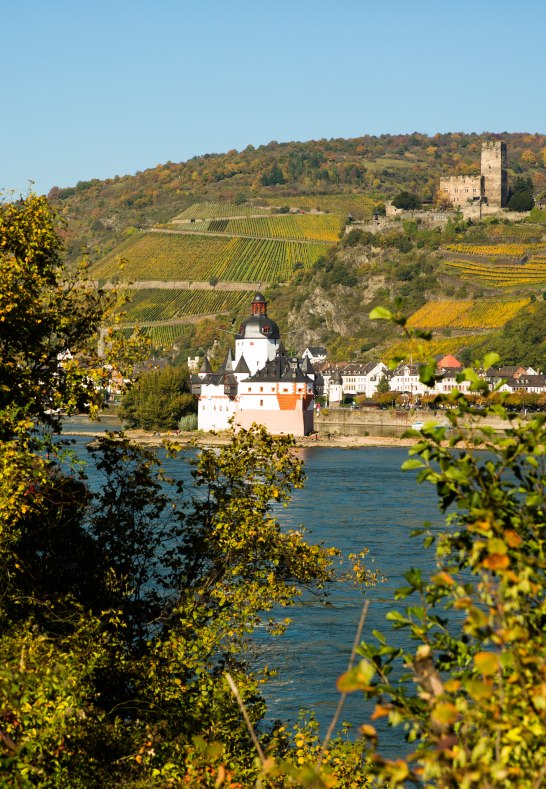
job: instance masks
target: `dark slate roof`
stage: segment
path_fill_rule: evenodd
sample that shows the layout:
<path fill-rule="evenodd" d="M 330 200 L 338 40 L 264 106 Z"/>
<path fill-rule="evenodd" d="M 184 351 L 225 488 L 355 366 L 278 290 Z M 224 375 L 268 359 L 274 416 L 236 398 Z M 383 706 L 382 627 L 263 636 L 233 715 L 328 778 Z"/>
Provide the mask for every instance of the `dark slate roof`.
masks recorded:
<path fill-rule="evenodd" d="M 253 299 L 253 303 L 257 302 L 264 303 L 266 300 L 262 293 L 260 292 L 256 292 Z"/>
<path fill-rule="evenodd" d="M 212 368 L 210 364 L 210 362 L 207 356 L 205 356 L 205 357 L 199 372 L 202 373 L 212 373 Z"/>
<path fill-rule="evenodd" d="M 237 339 L 256 339 L 260 338 L 275 339 L 280 339 L 280 331 L 278 325 L 270 318 L 265 314 L 253 315 L 245 320 L 241 325 L 236 336 Z"/>
<path fill-rule="evenodd" d="M 265 366 L 244 380 L 252 382 L 272 382 L 276 381 L 305 382 L 311 389 L 313 382 L 302 370 L 298 360 L 295 360 L 285 354 L 277 353 L 275 358 L 266 362 Z"/>
<path fill-rule="evenodd" d="M 235 368 L 234 372 L 236 373 L 240 373 L 249 374 L 250 370 L 243 355 L 242 354 Z"/>
<path fill-rule="evenodd" d="M 509 384 L 513 387 L 520 387 L 524 388 L 529 387 L 538 387 L 542 388 L 546 387 L 546 375 L 541 374 L 533 375 L 526 375 L 528 374 L 508 379 Z"/>

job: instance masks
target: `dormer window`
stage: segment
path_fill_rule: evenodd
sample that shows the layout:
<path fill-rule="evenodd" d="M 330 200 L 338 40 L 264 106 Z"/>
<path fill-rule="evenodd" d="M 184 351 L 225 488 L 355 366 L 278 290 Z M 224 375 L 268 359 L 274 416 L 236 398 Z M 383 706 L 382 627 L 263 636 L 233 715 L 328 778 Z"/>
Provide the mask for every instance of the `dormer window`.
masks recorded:
<path fill-rule="evenodd" d="M 267 335 L 271 333 L 271 327 L 268 325 L 264 325 L 262 328 L 262 333 Z"/>

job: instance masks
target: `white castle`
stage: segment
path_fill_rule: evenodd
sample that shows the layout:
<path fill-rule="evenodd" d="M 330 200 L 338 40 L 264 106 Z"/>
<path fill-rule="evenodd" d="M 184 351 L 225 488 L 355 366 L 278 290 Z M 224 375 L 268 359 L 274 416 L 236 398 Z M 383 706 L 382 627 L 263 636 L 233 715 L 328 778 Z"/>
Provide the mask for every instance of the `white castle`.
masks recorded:
<path fill-rule="evenodd" d="M 262 293 L 256 293 L 252 302 L 252 315 L 244 321 L 235 337 L 235 356 L 229 351 L 223 364 L 217 372 L 213 372 L 209 361 L 206 357 L 198 374 L 191 376 L 192 392 L 198 396 L 198 429 L 206 431 L 227 429 L 233 417 L 235 428 L 248 428 L 254 423 L 263 425 L 273 434 L 290 433 L 300 437 L 313 431 L 314 399 L 318 382 L 313 368 L 308 358 L 300 359 L 288 356 L 281 343 L 279 327 L 267 314 L 267 303 Z"/>

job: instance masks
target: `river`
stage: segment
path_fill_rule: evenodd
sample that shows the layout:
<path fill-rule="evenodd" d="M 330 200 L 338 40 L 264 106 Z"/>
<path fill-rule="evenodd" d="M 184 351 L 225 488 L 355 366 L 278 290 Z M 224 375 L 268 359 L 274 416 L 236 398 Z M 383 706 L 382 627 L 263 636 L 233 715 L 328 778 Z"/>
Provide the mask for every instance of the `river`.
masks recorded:
<path fill-rule="evenodd" d="M 417 485 L 414 473 L 401 472 L 400 468 L 407 455 L 407 448 L 391 447 L 371 447 L 358 449 L 314 448 L 299 450 L 306 467 L 307 479 L 304 489 L 296 491 L 288 507 L 278 511 L 281 524 L 287 528 L 306 527 L 310 540 L 340 547 L 346 553 L 369 549 L 368 563 L 385 576 L 385 581 L 366 590 L 365 595 L 370 604 L 363 637 L 370 638 L 374 629 L 390 631 L 384 615 L 393 607 L 393 591 L 404 583 L 403 574 L 410 566 L 433 569 L 433 556 L 423 550 L 420 538 L 410 538 L 410 532 L 427 521 L 437 525 L 442 522 L 431 485 Z M 364 600 L 361 592 L 340 588 L 333 590 L 328 607 L 306 598 L 281 615 L 290 615 L 293 622 L 285 634 L 267 647 L 266 664 L 281 666 L 278 675 L 264 688 L 270 717 L 294 722 L 300 709 L 313 710 L 324 731 L 332 717 L 339 698 L 335 680 L 346 668 Z M 342 718 L 358 724 L 364 721 L 369 711 L 358 693 L 348 697 Z M 167 471 L 179 478 L 190 479 L 186 452 L 182 452 L 177 459 L 164 458 L 163 450 L 159 450 Z M 77 437 L 74 444 L 79 455 L 84 455 L 88 437 Z M 394 754 L 399 745 L 389 734 L 384 752 Z M 394 633 L 391 641 L 402 638 L 401 633 Z M 72 422 L 69 429 L 75 429 L 78 423 Z M 93 484 L 93 472 L 89 469 L 90 480 Z"/>

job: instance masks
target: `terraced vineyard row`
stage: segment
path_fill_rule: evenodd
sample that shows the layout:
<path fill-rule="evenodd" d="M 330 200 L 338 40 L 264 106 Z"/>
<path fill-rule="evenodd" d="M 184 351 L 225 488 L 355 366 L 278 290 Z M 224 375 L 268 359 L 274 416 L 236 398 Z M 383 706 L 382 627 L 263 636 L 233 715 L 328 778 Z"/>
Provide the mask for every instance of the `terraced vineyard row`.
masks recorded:
<path fill-rule="evenodd" d="M 535 253 L 546 252 L 546 245 L 541 243 L 537 244 L 510 243 L 498 244 L 469 244 L 458 243 L 446 245 L 445 250 L 462 254 L 470 254 L 488 257 L 521 257 L 528 253 Z"/>
<path fill-rule="evenodd" d="M 244 204 L 207 202 L 193 204 L 175 218 L 175 220 L 208 219 L 226 217 L 243 216 L 268 215 L 271 209 Z"/>
<path fill-rule="evenodd" d="M 244 220 L 229 220 L 225 232 L 244 235 L 267 236 L 278 238 L 288 238 L 316 240 L 335 242 L 339 241 L 339 234 L 344 224 L 344 217 L 339 214 L 317 215 L 282 215 L 260 218 L 251 218 Z"/>
<path fill-rule="evenodd" d="M 522 240 L 532 242 L 538 242 L 542 239 L 543 229 L 540 227 L 530 225 L 507 223 L 501 223 L 497 224 L 492 224 L 487 226 L 487 234 L 489 238 L 495 241 L 500 240 L 504 240 L 508 241 L 515 240 Z"/>
<path fill-rule="evenodd" d="M 319 210 L 334 213 L 340 213 L 347 217 L 347 213 L 352 213 L 355 219 L 370 219 L 373 213 L 373 208 L 377 201 L 367 196 L 360 194 L 333 194 L 329 195 L 312 195 L 278 196 L 261 200 L 273 207 L 286 206 L 308 210 Z"/>
<path fill-rule="evenodd" d="M 477 301 L 440 301 L 427 303 L 409 318 L 408 325 L 414 327 L 432 329 L 450 328 L 473 329 L 490 329 L 499 328 L 516 315 L 519 311 L 530 303 L 529 299 L 506 301 L 487 299 L 481 299 Z"/>
<path fill-rule="evenodd" d="M 496 264 L 484 262 L 480 263 L 469 261 L 443 261 L 448 266 L 456 270 L 461 278 L 472 280 L 480 280 L 493 287 L 507 287 L 532 284 L 541 284 L 546 282 L 546 258 L 532 258 L 531 261 L 523 264 L 509 265 Z"/>
<path fill-rule="evenodd" d="M 319 257 L 328 251 L 327 244 L 260 239 L 226 238 L 202 235 L 146 233 L 131 239 L 111 254 L 93 266 L 91 274 L 95 279 L 110 279 L 121 274 L 125 280 L 156 280 L 207 281 L 214 277 L 218 280 L 252 282 L 286 281 L 298 263 L 304 268 L 310 268 Z M 118 260 L 121 254 L 126 260 L 121 273 Z"/>
<path fill-rule="evenodd" d="M 193 231 L 264 237 L 287 239 L 316 240 L 335 243 L 339 240 L 339 235 L 344 225 L 344 217 L 339 214 L 326 214 L 322 215 L 280 215 L 268 217 L 255 217 L 243 219 L 218 219 L 187 223 L 174 223 L 161 227 L 175 229 L 179 231 L 193 232 Z"/>
<path fill-rule="evenodd" d="M 446 337 L 439 337 L 435 336 L 429 341 L 425 342 L 414 339 L 404 340 L 398 341 L 390 345 L 386 350 L 383 355 L 384 360 L 388 360 L 394 357 L 404 357 L 407 361 L 412 357 L 414 362 L 424 361 L 432 356 L 439 355 L 445 355 L 449 353 L 457 354 L 462 349 L 478 341 L 485 336 L 482 334 L 465 334 L 465 335 Z"/>
<path fill-rule="evenodd" d="M 122 308 L 125 313 L 124 322 L 147 323 L 173 319 L 181 317 L 236 311 L 245 304 L 250 302 L 252 294 L 247 291 L 196 291 L 149 289 L 132 291 L 132 300 Z"/>
<path fill-rule="evenodd" d="M 153 347 L 159 347 L 170 348 L 177 339 L 185 336 L 188 329 L 185 325 L 174 326 L 151 326 L 143 327 L 142 331 L 145 336 L 150 338 Z"/>

